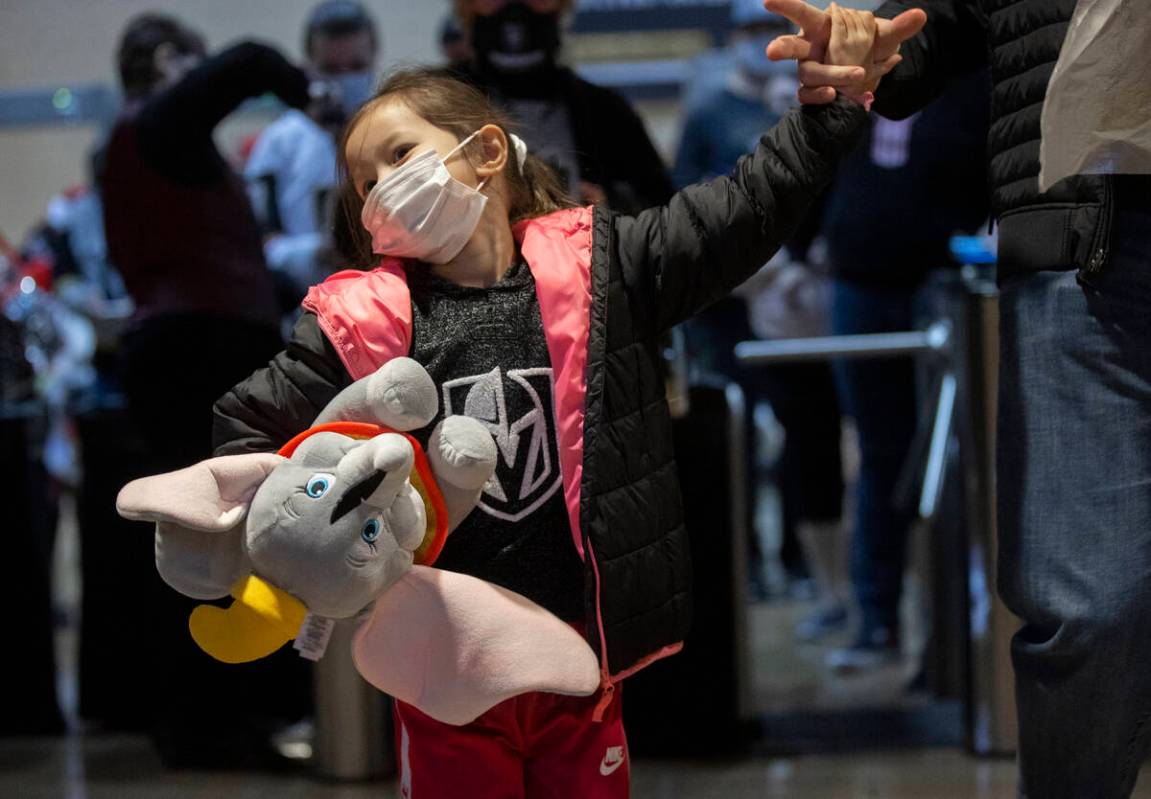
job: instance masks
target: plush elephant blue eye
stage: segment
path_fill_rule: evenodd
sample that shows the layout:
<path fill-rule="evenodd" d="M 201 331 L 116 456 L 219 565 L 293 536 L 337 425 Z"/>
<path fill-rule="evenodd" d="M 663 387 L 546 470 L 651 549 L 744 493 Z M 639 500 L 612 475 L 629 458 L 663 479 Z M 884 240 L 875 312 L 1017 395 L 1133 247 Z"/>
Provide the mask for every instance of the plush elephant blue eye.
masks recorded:
<path fill-rule="evenodd" d="M 310 478 L 306 486 L 306 492 L 309 497 L 318 499 L 326 494 L 332 486 L 334 479 L 331 475 L 323 474 L 317 474 Z"/>
<path fill-rule="evenodd" d="M 375 542 L 378 538 L 381 532 L 381 522 L 377 519 L 373 518 L 368 520 L 362 529 L 361 535 L 364 541 L 370 544 Z"/>

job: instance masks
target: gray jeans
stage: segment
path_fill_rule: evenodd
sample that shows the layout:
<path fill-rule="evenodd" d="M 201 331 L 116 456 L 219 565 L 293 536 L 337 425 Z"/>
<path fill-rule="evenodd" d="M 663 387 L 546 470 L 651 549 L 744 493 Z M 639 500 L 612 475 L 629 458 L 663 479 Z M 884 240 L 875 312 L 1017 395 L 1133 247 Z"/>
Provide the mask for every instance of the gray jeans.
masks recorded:
<path fill-rule="evenodd" d="M 1084 283 L 1075 272 L 1050 271 L 1007 279 L 1001 291 L 1001 350 L 998 442 L 999 588 L 1006 603 L 1025 623 L 1012 645 L 1020 726 L 1019 755 L 1022 793 L 1034 799 L 1110 799 L 1129 796 L 1149 747 L 1151 728 L 1151 212 L 1127 210 L 1116 214 L 1110 266 Z"/>

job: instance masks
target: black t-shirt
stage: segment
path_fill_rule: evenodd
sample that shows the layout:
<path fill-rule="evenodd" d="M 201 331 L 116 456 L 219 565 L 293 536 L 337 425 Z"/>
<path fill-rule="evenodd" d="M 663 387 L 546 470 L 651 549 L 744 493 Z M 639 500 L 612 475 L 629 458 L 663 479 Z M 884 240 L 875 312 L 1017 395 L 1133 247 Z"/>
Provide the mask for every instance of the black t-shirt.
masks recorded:
<path fill-rule="evenodd" d="M 543 330 L 534 279 L 528 266 L 522 261 L 511 268 L 499 283 L 487 288 L 466 288 L 436 277 L 420 264 L 407 269 L 413 308 L 411 357 L 426 367 L 441 392 L 437 420 L 423 432 L 422 444 L 436 422 L 450 414 L 463 414 L 478 419 L 491 431 L 498 449 L 497 471 L 482 493 L 478 506 L 450 536 L 435 566 L 472 575 L 520 593 L 566 621 L 583 620 L 584 568 L 574 544 L 562 487 L 554 409 L 554 379 Z"/>

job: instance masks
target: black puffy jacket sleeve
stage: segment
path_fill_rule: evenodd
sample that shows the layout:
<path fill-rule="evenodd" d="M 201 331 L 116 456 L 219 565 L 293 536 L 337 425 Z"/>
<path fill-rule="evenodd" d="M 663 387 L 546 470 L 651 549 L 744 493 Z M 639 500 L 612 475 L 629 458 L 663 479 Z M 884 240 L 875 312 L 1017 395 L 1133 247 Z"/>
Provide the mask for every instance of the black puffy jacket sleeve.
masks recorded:
<path fill-rule="evenodd" d="M 730 175 L 685 188 L 673 196 L 667 205 L 649 209 L 633 217 L 615 216 L 612 245 L 629 295 L 651 301 L 653 334 L 671 327 L 727 294 L 757 271 L 792 235 L 834 175 L 839 164 L 865 130 L 867 113 L 857 105 L 841 98 L 825 106 L 806 106 L 790 111 L 762 137 L 754 153 L 741 158 Z"/>
<path fill-rule="evenodd" d="M 213 445 L 216 456 L 277 450 L 295 435 L 308 428 L 319 413 L 352 380 L 333 346 L 322 331 L 314 314 L 305 312 L 296 324 L 286 349 L 274 357 L 267 367 L 259 370 L 225 394 L 214 404 Z"/>
<path fill-rule="evenodd" d="M 976 0 L 888 0 L 874 12 L 877 16 L 889 19 L 909 9 L 921 7 L 927 14 L 927 23 L 922 31 L 901 45 L 900 50 L 903 60 L 893 71 L 883 78 L 876 92 L 875 111 L 890 119 L 903 119 L 916 112 L 942 92 L 953 77 L 973 72 L 987 66 L 989 53 L 988 21 Z"/>

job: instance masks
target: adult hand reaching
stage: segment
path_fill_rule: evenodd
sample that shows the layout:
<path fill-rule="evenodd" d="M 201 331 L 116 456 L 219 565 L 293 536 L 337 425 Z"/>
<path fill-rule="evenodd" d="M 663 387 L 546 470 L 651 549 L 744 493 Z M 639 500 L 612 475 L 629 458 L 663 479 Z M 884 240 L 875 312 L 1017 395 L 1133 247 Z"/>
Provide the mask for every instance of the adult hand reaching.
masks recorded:
<path fill-rule="evenodd" d="M 848 87 L 872 90 L 882 76 L 893 67 L 901 43 L 919 32 L 927 21 L 926 13 L 920 9 L 911 9 L 890 20 L 877 18 L 873 56 L 874 64 L 863 80 L 867 85 L 861 87 L 860 69 L 825 64 L 832 28 L 832 15 L 802 0 L 764 0 L 765 8 L 788 19 L 800 28 L 800 33 L 777 37 L 767 48 L 767 56 L 773 60 L 799 60 L 798 73 L 801 85 L 798 98 L 805 104 L 827 104 L 835 99 L 838 88 Z"/>

